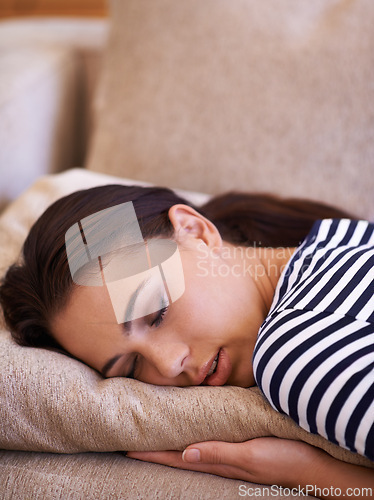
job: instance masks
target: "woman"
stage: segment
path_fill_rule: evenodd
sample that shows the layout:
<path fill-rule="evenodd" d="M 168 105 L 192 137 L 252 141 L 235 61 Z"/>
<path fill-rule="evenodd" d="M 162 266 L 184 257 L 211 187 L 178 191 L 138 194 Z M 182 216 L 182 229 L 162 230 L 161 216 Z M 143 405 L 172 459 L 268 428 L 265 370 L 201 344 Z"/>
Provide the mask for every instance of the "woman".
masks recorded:
<path fill-rule="evenodd" d="M 288 414 L 309 431 L 318 433 L 373 460 L 373 386 L 373 314 L 372 309 L 374 227 L 363 221 L 336 220 L 350 216 L 340 210 L 313 202 L 280 199 L 262 195 L 229 194 L 214 199 L 198 210 L 168 189 L 115 186 L 95 188 L 74 193 L 54 203 L 34 225 L 24 245 L 22 263 L 11 267 L 2 282 L 0 297 L 5 319 L 16 341 L 22 345 L 61 349 L 109 377 L 124 376 L 159 385 L 234 385 L 249 387 L 257 383 L 275 408 Z M 183 455 L 178 452 L 128 453 L 130 457 L 262 483 L 304 488 L 311 484 L 319 489 L 307 491 L 326 499 L 336 495 L 336 488 L 374 487 L 374 471 L 338 461 L 321 451 L 304 443 L 272 438 L 260 438 L 243 443 L 201 443 L 188 447 Z M 133 227 L 130 232 L 135 243 L 118 255 L 118 232 L 103 215 L 114 207 L 127 207 L 131 203 L 141 232 Z M 183 273 L 168 273 L 156 246 L 166 241 L 176 242 Z M 157 268 L 163 270 L 144 279 L 138 277 Z M 132 281 L 132 292 L 116 284 Z M 125 270 L 120 265 L 128 259 L 130 263 Z M 105 221 L 97 227 L 96 220 Z"/>

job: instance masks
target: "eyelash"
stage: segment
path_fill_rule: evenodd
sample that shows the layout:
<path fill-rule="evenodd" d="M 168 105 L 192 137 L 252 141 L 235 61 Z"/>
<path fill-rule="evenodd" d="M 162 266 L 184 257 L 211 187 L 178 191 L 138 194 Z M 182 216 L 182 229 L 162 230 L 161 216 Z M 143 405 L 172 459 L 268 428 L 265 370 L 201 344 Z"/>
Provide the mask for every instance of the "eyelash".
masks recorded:
<path fill-rule="evenodd" d="M 151 323 L 151 327 L 155 326 L 157 327 L 161 324 L 168 309 L 168 306 L 165 306 L 159 311 L 156 317 Z"/>
<path fill-rule="evenodd" d="M 157 328 L 163 321 L 165 315 L 168 309 L 168 306 L 164 306 L 158 313 L 156 317 L 151 323 L 151 327 L 155 326 Z M 127 376 L 127 378 L 134 378 L 137 366 L 139 360 L 139 356 L 137 355 L 136 355 L 132 364 L 131 370 Z"/>
<path fill-rule="evenodd" d="M 127 378 L 134 379 L 135 375 L 136 367 L 137 369 L 138 359 L 139 357 L 140 356 L 136 355 L 132 364 L 131 370 L 130 371 L 126 376 Z"/>

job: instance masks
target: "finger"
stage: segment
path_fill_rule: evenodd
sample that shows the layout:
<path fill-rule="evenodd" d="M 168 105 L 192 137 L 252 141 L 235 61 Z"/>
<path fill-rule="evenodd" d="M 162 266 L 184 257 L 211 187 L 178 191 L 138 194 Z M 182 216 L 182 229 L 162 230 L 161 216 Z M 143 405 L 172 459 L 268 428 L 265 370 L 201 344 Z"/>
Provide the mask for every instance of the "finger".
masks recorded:
<path fill-rule="evenodd" d="M 182 458 L 184 462 L 191 463 L 218 464 L 228 465 L 241 468 L 243 465 L 244 459 L 248 462 L 248 444 L 245 450 L 244 445 L 246 443 L 231 443 L 219 441 L 212 441 L 208 442 L 197 443 L 186 448 L 183 453 Z M 245 457 L 241 455 L 244 453 Z"/>
<path fill-rule="evenodd" d="M 139 460 L 173 466 L 177 467 L 183 465 L 182 452 L 176 451 L 145 451 L 143 452 L 128 452 L 126 455 L 127 457 L 132 458 Z"/>
<path fill-rule="evenodd" d="M 186 463 L 182 458 L 182 452 L 176 451 L 148 451 L 146 452 L 128 452 L 126 456 L 132 458 L 148 462 L 156 463 L 169 466 L 174 467 L 191 470 L 199 470 L 206 469 L 209 464 L 191 463 Z"/>
<path fill-rule="evenodd" d="M 182 460 L 182 453 L 175 451 L 152 451 L 150 452 L 128 452 L 127 457 L 144 461 L 192 471 L 208 473 L 225 477 L 238 479 L 251 480 L 250 475 L 246 472 L 239 468 L 223 464 L 188 463 Z"/>

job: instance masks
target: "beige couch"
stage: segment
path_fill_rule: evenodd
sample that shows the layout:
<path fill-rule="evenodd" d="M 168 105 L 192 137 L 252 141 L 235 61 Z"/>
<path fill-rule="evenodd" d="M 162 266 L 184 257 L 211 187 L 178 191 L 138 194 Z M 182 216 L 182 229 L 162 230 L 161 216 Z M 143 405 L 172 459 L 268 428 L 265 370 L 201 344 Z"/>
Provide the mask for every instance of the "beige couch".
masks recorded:
<path fill-rule="evenodd" d="M 0 61 L 8 80 L 0 85 L 1 197 L 17 198 L 0 217 L 0 274 L 17 256 L 29 226 L 48 204 L 60 196 L 80 188 L 112 182 L 150 182 L 209 194 L 229 189 L 263 190 L 312 197 L 339 204 L 367 218 L 374 218 L 373 175 L 374 142 L 373 97 L 374 4 L 369 0 L 344 1 L 334 0 L 271 0 L 264 2 L 213 0 L 178 2 L 170 0 L 113 0 L 111 26 L 105 21 L 41 20 L 0 23 Z M 238 441 L 266 435 L 305 440 L 346 461 L 373 466 L 369 461 L 303 431 L 288 419 L 272 410 L 256 389 L 222 388 L 161 388 L 123 379 L 103 380 L 95 371 L 60 354 L 15 346 L 4 328 L 0 335 L 1 367 L 0 380 L 0 493 L 6 499 L 184 498 L 189 499 L 238 498 L 240 484 L 263 498 L 277 498 L 267 487 L 128 460 L 122 450 L 181 449 L 189 443 L 207 439 Z M 44 177 L 19 197 L 20 192 L 39 176 L 78 165 L 87 167 Z M 92 114 L 89 107 L 99 68 L 101 72 Z M 188 192 L 198 204 L 206 196 Z M 106 38 L 108 42 L 103 59 L 101 50 Z M 287 497 L 280 489 L 277 496 Z"/>

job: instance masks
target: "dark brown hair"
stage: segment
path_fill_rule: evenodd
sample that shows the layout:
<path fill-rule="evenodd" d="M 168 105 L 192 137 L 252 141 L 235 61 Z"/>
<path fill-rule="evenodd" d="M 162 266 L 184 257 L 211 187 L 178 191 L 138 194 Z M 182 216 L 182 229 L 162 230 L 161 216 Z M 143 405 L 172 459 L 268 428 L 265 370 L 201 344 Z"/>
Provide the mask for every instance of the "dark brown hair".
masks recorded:
<path fill-rule="evenodd" d="M 33 225 L 23 247 L 21 262 L 13 265 L 9 268 L 0 286 L 0 300 L 6 323 L 18 344 L 29 346 L 59 348 L 50 331 L 49 322 L 58 311 L 62 310 L 68 299 L 73 283 L 69 269 L 65 246 L 65 233 L 73 224 L 94 213 L 119 204 L 132 201 L 144 239 L 158 236 L 169 237 L 173 236 L 173 227 L 168 216 L 169 208 L 180 203 L 194 206 L 167 188 L 107 185 L 76 192 L 53 203 Z M 238 245 L 279 247 L 296 246 L 303 240 L 317 219 L 353 217 L 341 210 L 320 203 L 294 199 L 282 199 L 273 195 L 229 193 L 213 199 L 200 208 L 193 207 L 216 225 L 224 240 Z"/>

